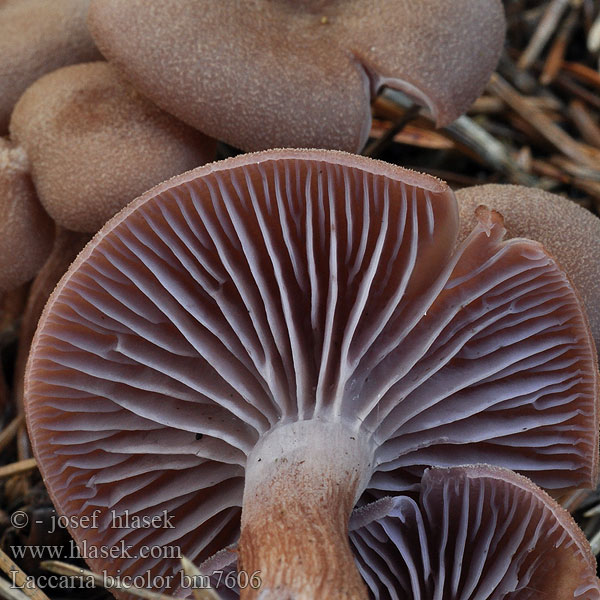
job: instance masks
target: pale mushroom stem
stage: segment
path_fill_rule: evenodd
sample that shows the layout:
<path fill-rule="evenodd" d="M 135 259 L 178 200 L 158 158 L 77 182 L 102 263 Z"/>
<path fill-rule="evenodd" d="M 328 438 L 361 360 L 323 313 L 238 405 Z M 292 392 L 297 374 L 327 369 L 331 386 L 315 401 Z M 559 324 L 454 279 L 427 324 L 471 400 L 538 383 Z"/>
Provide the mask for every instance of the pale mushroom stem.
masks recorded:
<path fill-rule="evenodd" d="M 368 593 L 357 568 L 348 541 L 348 520 L 357 498 L 362 492 L 372 472 L 372 452 L 366 440 L 341 424 L 310 420 L 281 426 L 270 433 L 257 445 L 248 460 L 238 564 L 240 572 L 261 583 L 256 590 L 251 585 L 241 590 L 241 599 L 282 600 L 313 600 L 317 598 L 367 600 Z"/>

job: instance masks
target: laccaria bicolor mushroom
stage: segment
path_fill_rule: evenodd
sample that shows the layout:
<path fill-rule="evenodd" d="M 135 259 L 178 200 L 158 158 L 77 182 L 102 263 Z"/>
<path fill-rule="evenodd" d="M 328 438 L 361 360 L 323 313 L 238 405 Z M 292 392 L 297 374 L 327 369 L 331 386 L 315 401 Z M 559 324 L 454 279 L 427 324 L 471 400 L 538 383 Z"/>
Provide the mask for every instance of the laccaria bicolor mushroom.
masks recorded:
<path fill-rule="evenodd" d="M 18 99 L 29 85 L 46 73 L 70 64 L 97 60 L 101 57 L 87 29 L 86 20 L 90 0 L 3 0 L 0 4 L 0 135 L 7 132 L 11 112 Z"/>
<path fill-rule="evenodd" d="M 10 276 L 11 285 L 31 279 L 46 261 L 43 271 L 32 288 L 21 330 L 18 362 L 15 375 L 15 395 L 17 406 L 21 404 L 24 367 L 32 335 L 44 304 L 53 288 L 81 248 L 81 242 L 95 232 L 128 202 L 156 183 L 214 158 L 215 142 L 161 110 L 136 92 L 106 61 L 69 66 L 51 73 L 36 81 L 22 96 L 13 112 L 10 129 L 13 145 L 3 150 L 0 168 L 0 183 L 6 215 L 1 224 L 7 231 L 1 240 L 5 250 L 0 254 L 6 266 L 0 273 L 0 292 L 5 284 L 2 278 Z M 55 220 L 58 232 L 55 245 L 51 252 L 54 227 L 48 213 Z"/>
<path fill-rule="evenodd" d="M 600 219 L 569 199 L 537 189 L 522 186 L 490 184 L 462 189 L 457 192 L 461 225 L 459 241 L 465 239 L 476 222 L 475 210 L 480 204 L 502 213 L 508 237 L 525 237 L 541 242 L 565 270 L 575 285 L 585 304 L 596 346 L 600 349 Z"/>
<path fill-rule="evenodd" d="M 22 95 L 13 112 L 10 125 L 11 140 L 25 150 L 31 165 L 31 172 L 40 201 L 57 224 L 74 231 L 94 233 L 112 216 L 126 204 L 151 186 L 174 175 L 205 163 L 214 158 L 215 142 L 169 115 L 141 96 L 104 61 L 64 67 L 41 78 Z"/>
<path fill-rule="evenodd" d="M 97 516 L 97 528 L 72 527 L 74 538 L 91 546 L 126 544 L 178 549 L 198 564 L 238 539 L 238 567 L 249 575 L 260 570 L 261 590 L 243 589 L 243 598 L 367 598 L 348 540 L 348 519 L 356 503 L 417 490 L 425 467 L 486 462 L 518 470 L 552 491 L 596 484 L 598 433 L 598 378 L 595 349 L 579 300 L 565 275 L 539 243 L 519 239 L 503 242 L 502 218 L 495 212 L 479 210 L 479 222 L 465 243 L 453 254 L 459 228 L 456 202 L 450 189 L 438 180 L 385 163 L 337 152 L 280 150 L 242 156 L 202 167 L 157 186 L 120 212 L 85 247 L 49 299 L 34 339 L 26 376 L 26 412 L 34 450 L 53 501 L 62 515 Z M 110 560 L 89 556 L 91 568 L 126 575 L 148 574 L 156 587 L 177 587 L 179 581 L 160 579 L 180 570 L 179 560 L 156 556 L 144 559 L 134 554 Z M 114 515 L 150 518 L 169 514 L 171 528 L 114 527 Z"/>
<path fill-rule="evenodd" d="M 383 85 L 404 91 L 419 104 L 426 106 L 439 126 L 447 124 L 463 113 L 482 91 L 497 62 L 504 39 L 504 17 L 500 0 L 429 0 L 425 3 L 408 0 L 344 0 L 254 0 L 246 2 L 175 0 L 92 0 L 88 23 L 100 51 L 125 74 L 137 89 L 164 109 L 207 134 L 247 151 L 287 146 L 329 148 L 358 151 L 363 147 L 370 129 L 370 102 Z"/>
<path fill-rule="evenodd" d="M 53 223 L 39 203 L 29 172 L 30 165 L 25 153 L 21 148 L 17 148 L 4 138 L 0 138 L 0 294 L 9 291 L 30 280 L 42 266 L 51 248 L 54 232 Z"/>
<path fill-rule="evenodd" d="M 586 538 L 569 513 L 529 480 L 506 469 L 484 465 L 448 468 L 431 468 L 424 473 L 417 500 L 407 496 L 386 497 L 354 511 L 349 522 L 350 538 L 360 572 L 373 598 L 424 600 L 435 598 L 446 600 L 536 600 L 542 598 L 557 600 L 600 600 L 600 582 L 596 576 L 596 562 Z M 235 581 L 235 553 L 230 552 L 220 562 L 212 579 L 224 600 L 239 598 L 239 589 L 228 589 L 223 580 Z M 203 565 L 207 571 L 220 557 L 216 557 Z"/>
<path fill-rule="evenodd" d="M 570 515 L 545 493 L 527 479 L 505 469 L 485 466 L 427 470 L 423 477 L 418 502 L 408 497 L 386 498 L 355 512 L 350 524 L 352 545 L 355 549 L 360 572 L 375 598 L 408 598 L 415 600 L 438 598 L 445 600 L 538 600 L 544 598 L 556 600 L 600 600 L 600 582 L 596 576 L 596 562 L 587 540 Z"/>

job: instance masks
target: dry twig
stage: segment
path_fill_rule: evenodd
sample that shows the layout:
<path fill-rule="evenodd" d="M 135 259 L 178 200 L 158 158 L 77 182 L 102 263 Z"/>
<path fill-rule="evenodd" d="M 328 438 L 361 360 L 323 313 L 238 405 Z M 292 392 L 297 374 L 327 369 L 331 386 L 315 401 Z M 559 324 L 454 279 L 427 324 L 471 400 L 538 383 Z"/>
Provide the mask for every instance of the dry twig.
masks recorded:
<path fill-rule="evenodd" d="M 526 70 L 534 63 L 555 31 L 562 17 L 564 12 L 569 7 L 569 0 L 551 0 L 542 17 L 535 32 L 526 48 L 522 54 L 517 64 L 520 69 Z"/>
<path fill-rule="evenodd" d="M 10 581 L 15 583 L 18 588 L 22 590 L 25 595 L 33 600 L 49 600 L 45 593 L 35 586 L 31 584 L 31 578 L 27 576 L 19 566 L 4 552 L 0 548 L 0 568 L 10 579 Z"/>
<path fill-rule="evenodd" d="M 26 473 L 33 470 L 37 468 L 37 463 L 34 457 L 30 459 L 27 459 L 13 463 L 0 467 L 0 479 L 9 477 L 15 475 Z"/>

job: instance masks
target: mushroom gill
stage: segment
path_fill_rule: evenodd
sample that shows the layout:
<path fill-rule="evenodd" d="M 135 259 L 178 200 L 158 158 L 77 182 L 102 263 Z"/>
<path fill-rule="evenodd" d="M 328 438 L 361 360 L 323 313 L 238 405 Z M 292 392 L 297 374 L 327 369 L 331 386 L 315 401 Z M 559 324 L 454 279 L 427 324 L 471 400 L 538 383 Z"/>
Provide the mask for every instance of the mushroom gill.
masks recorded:
<path fill-rule="evenodd" d="M 480 465 L 445 469 L 433 468 L 424 472 L 418 500 L 406 497 L 387 498 L 354 514 L 356 524 L 379 512 L 377 518 L 350 532 L 359 568 L 375 599 L 409 598 L 416 600 L 439 598 L 445 600 L 535 600 L 543 598 L 558 600 L 599 600 L 600 582 L 596 576 L 596 560 L 583 533 L 569 514 L 544 492 L 525 478 L 503 468 Z"/>
<path fill-rule="evenodd" d="M 261 590 L 242 589 L 242 597 L 365 598 L 367 593 L 348 541 L 348 520 L 355 504 L 386 496 L 418 491 L 424 469 L 486 462 L 520 471 L 548 490 L 593 486 L 598 472 L 598 377 L 595 348 L 578 298 L 565 275 L 539 243 L 520 239 L 503 241 L 502 217 L 492 211 L 479 211 L 479 222 L 462 245 L 453 253 L 459 226 L 456 202 L 450 188 L 434 178 L 377 161 L 336 152 L 280 150 L 242 156 L 202 167 L 155 187 L 117 214 L 82 251 L 52 294 L 35 336 L 26 375 L 26 411 L 33 447 L 50 494 L 61 515 L 99 515 L 98 529 L 72 528 L 74 538 L 89 545 L 173 546 L 198 563 L 239 539 L 240 570 L 261 572 Z M 176 559 L 119 556 L 116 560 L 88 559 L 96 571 L 174 577 L 181 567 Z M 175 528 L 114 528 L 112 515 L 158 516 L 168 513 Z"/>
<path fill-rule="evenodd" d="M 464 239 L 476 222 L 475 210 L 479 204 L 502 213 L 508 237 L 523 237 L 539 241 L 555 258 L 571 278 L 583 300 L 597 347 L 600 348 L 600 219 L 571 200 L 567 198 L 541 190 L 523 186 L 490 184 L 461 189 L 456 193 L 461 221 L 459 240 Z"/>

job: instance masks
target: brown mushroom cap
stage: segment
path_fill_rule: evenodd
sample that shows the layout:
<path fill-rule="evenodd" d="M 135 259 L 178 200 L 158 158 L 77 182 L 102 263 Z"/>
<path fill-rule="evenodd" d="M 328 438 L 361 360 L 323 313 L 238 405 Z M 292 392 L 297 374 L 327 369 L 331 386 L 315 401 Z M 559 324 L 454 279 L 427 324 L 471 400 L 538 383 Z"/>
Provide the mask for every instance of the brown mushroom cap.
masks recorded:
<path fill-rule="evenodd" d="M 87 29 L 86 20 L 90 0 L 3 0 L 0 5 L 0 135 L 7 132 L 12 109 L 25 89 L 44 74 L 69 64 L 96 60 L 101 57 Z"/>
<path fill-rule="evenodd" d="M 7 140 L 0 138 L 0 293 L 13 289 L 35 276 L 50 252 L 54 233 L 53 223 L 40 204 L 29 173 L 30 166 L 24 151 L 11 145 Z"/>
<path fill-rule="evenodd" d="M 356 551 L 359 567 L 375 598 L 396 598 L 460 600 L 470 599 L 493 600 L 538 600 L 542 598 L 557 600 L 600 600 L 600 582 L 596 575 L 596 562 L 587 540 L 568 512 L 529 480 L 505 469 L 487 466 L 470 466 L 445 469 L 430 469 L 424 473 L 418 503 L 406 497 L 378 501 L 386 514 L 352 532 L 351 538 Z M 358 523 L 380 507 L 372 505 L 358 510 L 353 519 Z"/>
<path fill-rule="evenodd" d="M 71 230 L 82 232 L 95 232 L 128 202 L 155 184 L 213 159 L 215 150 L 215 142 L 161 110 L 133 89 L 107 62 L 95 62 L 64 67 L 39 79 L 23 95 L 14 109 L 10 124 L 11 138 L 26 150 L 31 163 L 32 176 L 41 202 L 57 224 Z"/>
<path fill-rule="evenodd" d="M 465 111 L 482 90 L 496 64 L 504 38 L 503 10 L 500 0 L 429 0 L 423 3 L 412 0 L 304 0 L 256 0 L 243 2 L 172 0 L 92 0 L 89 17 L 89 27 L 102 53 L 122 71 L 136 88 L 166 110 L 205 133 L 248 151 L 277 147 L 314 147 L 360 151 L 370 130 L 370 101 L 383 84 L 405 91 L 420 104 L 427 106 L 440 126 L 449 123 Z"/>
<path fill-rule="evenodd" d="M 201 562 L 240 536 L 240 506 L 244 505 L 239 553 L 242 570 L 250 563 L 246 531 L 254 528 L 256 546 L 272 555 L 274 546 L 256 542 L 267 537 L 282 542 L 276 531 L 296 533 L 287 556 L 302 571 L 303 558 L 324 548 L 311 536 L 303 536 L 285 520 L 299 516 L 284 505 L 291 497 L 302 512 L 296 523 L 319 524 L 319 516 L 341 507 L 338 532 L 348 547 L 344 521 L 363 492 L 372 498 L 418 489 L 424 467 L 487 462 L 517 469 L 549 489 L 594 485 L 598 459 L 598 373 L 593 343 L 579 301 L 567 278 L 539 243 L 521 240 L 504 241 L 500 215 L 485 210 L 467 241 L 453 254 L 458 228 L 456 204 L 451 190 L 439 180 L 385 163 L 337 152 L 280 150 L 247 155 L 201 167 L 153 188 L 112 219 L 79 255 L 50 298 L 35 336 L 26 376 L 26 412 L 35 455 L 58 511 L 68 515 L 99 515 L 97 528 L 72 528 L 75 539 L 93 545 L 176 545 L 188 558 Z M 180 561 L 121 556 L 116 560 L 90 559 L 93 569 L 162 575 L 179 571 Z M 119 515 L 158 516 L 168 511 L 175 529 L 113 528 L 110 510 Z M 272 528 L 272 514 L 278 514 L 278 531 Z"/>
<path fill-rule="evenodd" d="M 456 193 L 461 221 L 459 240 L 464 239 L 476 222 L 475 210 L 480 204 L 502 213 L 509 238 L 523 237 L 539 241 L 552 254 L 565 270 L 580 293 L 587 310 L 587 314 L 597 347 L 600 351 L 600 219 L 569 199 L 537 189 L 523 186 L 490 184 L 462 189 Z"/>

